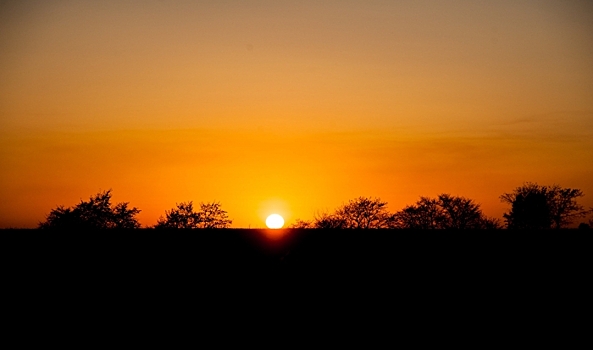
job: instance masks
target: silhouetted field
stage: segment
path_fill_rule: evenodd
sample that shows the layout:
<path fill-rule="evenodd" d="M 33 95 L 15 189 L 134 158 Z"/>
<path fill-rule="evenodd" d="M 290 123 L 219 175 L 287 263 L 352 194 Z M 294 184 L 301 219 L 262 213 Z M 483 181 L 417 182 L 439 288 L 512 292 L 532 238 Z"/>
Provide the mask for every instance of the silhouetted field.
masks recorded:
<path fill-rule="evenodd" d="M 387 310 L 393 315 L 402 313 L 420 319 L 429 314 L 446 322 L 446 318 L 461 312 L 469 318 L 488 318 L 492 315 L 527 315 L 532 318 L 566 317 L 582 307 L 582 303 L 590 293 L 592 232 L 572 230 L 530 232 L 505 230 L 477 231 L 339 230 L 281 230 L 233 229 L 211 230 L 142 230 L 67 232 L 36 230 L 1 230 L 4 290 L 9 292 L 3 299 L 18 310 L 23 307 L 36 314 L 54 315 L 66 306 L 75 312 L 105 314 L 130 310 L 137 317 L 149 317 L 159 310 L 201 310 L 204 306 L 249 309 L 247 316 L 266 310 L 284 318 L 289 311 L 299 314 L 319 313 L 319 305 L 330 307 L 347 317 L 354 310 L 365 312 Z"/>
<path fill-rule="evenodd" d="M 1 234 L 3 254 L 11 268 L 26 268 L 31 272 L 83 275 L 110 273 L 115 277 L 130 278 L 161 274 L 173 276 L 186 274 L 271 273 L 277 278 L 289 277 L 294 273 L 306 272 L 318 275 L 335 276 L 353 274 L 371 274 L 375 271 L 442 278 L 446 276 L 461 278 L 497 277 L 497 274 L 507 274 L 512 278 L 529 278 L 563 272 L 569 274 L 591 264 L 591 235 L 589 231 L 566 230 L 519 231 L 507 230 L 447 231 L 379 230 L 352 230 L 286 229 L 282 230 L 248 229 L 189 230 L 159 230 L 141 229 L 79 232 L 28 230 L 2 230 Z"/>

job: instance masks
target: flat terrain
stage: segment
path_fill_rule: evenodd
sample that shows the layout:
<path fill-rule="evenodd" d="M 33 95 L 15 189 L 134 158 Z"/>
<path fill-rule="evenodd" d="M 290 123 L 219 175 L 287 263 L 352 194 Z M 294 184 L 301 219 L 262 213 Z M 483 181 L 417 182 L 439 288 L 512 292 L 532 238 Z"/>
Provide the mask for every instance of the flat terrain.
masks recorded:
<path fill-rule="evenodd" d="M 127 317 L 151 319 L 157 315 L 172 314 L 199 319 L 207 307 L 209 314 L 223 317 L 223 323 L 240 316 L 241 322 L 252 322 L 255 315 L 270 315 L 268 321 L 297 319 L 294 315 L 323 324 L 322 314 L 335 321 L 352 319 L 353 315 L 372 315 L 372 320 L 395 319 L 413 326 L 414 322 L 439 322 L 444 325 L 461 318 L 475 329 L 484 329 L 481 322 L 505 319 L 497 327 L 521 331 L 526 319 L 555 327 L 570 320 L 575 327 L 587 324 L 576 322 L 590 307 L 592 253 L 592 232 L 575 230 L 529 232 L 519 231 L 488 231 L 322 230 L 258 230 L 229 229 L 223 230 L 165 231 L 148 230 L 81 232 L 56 232 L 33 230 L 0 230 L 4 303 L 14 319 L 20 322 L 54 322 L 55 315 L 69 314 L 73 321 L 100 315 L 125 326 Z M 365 316 L 357 316 L 357 322 L 366 322 Z"/>
<path fill-rule="evenodd" d="M 457 275 L 489 275 L 505 273 L 518 278 L 536 275 L 581 271 L 592 262 L 591 246 L 593 232 L 574 230 L 546 231 L 419 231 L 397 230 L 299 230 L 295 229 L 273 230 L 258 229 L 178 230 L 164 231 L 141 229 L 142 230 L 76 232 L 28 230 L 0 230 L 3 256 L 9 267 L 41 273 L 51 270 L 59 274 L 73 273 L 83 275 L 104 271 L 132 278 L 137 274 L 166 273 L 173 275 L 191 273 L 219 274 L 237 272 L 271 273 L 288 275 L 302 271 L 333 274 L 349 274 L 360 270 L 361 274 L 377 271 L 395 273 L 419 273 L 437 276 L 442 272 Z"/>

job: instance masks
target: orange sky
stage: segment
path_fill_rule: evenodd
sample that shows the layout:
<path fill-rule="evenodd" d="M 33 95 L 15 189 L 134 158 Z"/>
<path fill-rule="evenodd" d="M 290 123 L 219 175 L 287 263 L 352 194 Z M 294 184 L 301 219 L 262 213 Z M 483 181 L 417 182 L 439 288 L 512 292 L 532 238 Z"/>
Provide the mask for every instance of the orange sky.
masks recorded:
<path fill-rule="evenodd" d="M 266 215 L 278 211 L 289 223 L 296 218 L 309 219 L 319 210 L 330 210 L 357 196 L 379 196 L 395 211 L 419 198 L 444 192 L 470 197 L 481 203 L 488 215 L 500 217 L 505 207 L 497 197 L 526 181 L 580 188 L 586 193 L 580 203 L 593 207 L 593 4 L 586 1 L 532 1 L 477 2 L 473 1 L 83 1 L 4 1 L 0 7 L 0 227 L 34 227 L 55 205 L 72 205 L 102 190 L 112 188 L 114 202 L 127 201 L 141 209 L 141 223 L 151 225 L 178 201 L 220 201 L 236 227 L 263 227 Z"/>

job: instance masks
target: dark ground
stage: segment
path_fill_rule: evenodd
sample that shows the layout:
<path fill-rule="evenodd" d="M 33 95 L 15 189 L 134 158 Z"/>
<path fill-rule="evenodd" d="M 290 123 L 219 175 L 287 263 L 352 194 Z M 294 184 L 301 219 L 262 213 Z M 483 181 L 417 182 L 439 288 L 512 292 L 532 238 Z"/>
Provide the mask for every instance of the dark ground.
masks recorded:
<path fill-rule="evenodd" d="M 295 314 L 314 316 L 331 309 L 332 319 L 348 319 L 360 313 L 413 323 L 431 320 L 449 323 L 460 317 L 477 327 L 486 319 L 505 318 L 504 326 L 519 330 L 527 319 L 555 325 L 582 317 L 590 318 L 593 256 L 591 252 L 593 231 L 571 230 L 530 232 L 501 230 L 494 231 L 318 230 L 286 230 L 278 231 L 247 229 L 177 231 L 160 231 L 144 229 L 133 231 L 62 232 L 31 230 L 0 230 L 4 305 L 19 310 L 19 317 L 54 315 L 68 310 L 68 315 L 121 314 L 122 309 L 149 319 L 155 314 L 186 311 L 196 318 L 207 308 L 219 308 L 224 315 L 237 315 L 237 310 L 250 309 L 244 315 L 265 313 L 271 320 L 291 318 Z M 281 232 L 285 237 L 272 239 L 266 236 L 273 232 Z"/>
<path fill-rule="evenodd" d="M 335 278 L 342 281 L 366 279 L 392 281 L 400 279 L 410 282 L 469 283 L 474 280 L 488 283 L 499 281 L 522 283 L 531 280 L 562 280 L 566 283 L 576 283 L 581 273 L 590 274 L 593 257 L 591 253 L 592 231 L 569 230 L 528 232 L 524 231 L 418 231 L 396 230 L 269 230 L 245 229 L 170 231 L 142 230 L 124 231 L 60 232 L 33 230 L 1 230 L 0 235 L 5 272 L 15 271 L 15 278 L 47 280 L 48 284 L 55 280 L 120 280 L 123 284 L 130 281 L 167 280 L 171 283 L 199 283 L 201 278 L 220 278 L 230 282 L 260 277 L 280 283 L 288 283 L 316 278 L 326 282 Z"/>

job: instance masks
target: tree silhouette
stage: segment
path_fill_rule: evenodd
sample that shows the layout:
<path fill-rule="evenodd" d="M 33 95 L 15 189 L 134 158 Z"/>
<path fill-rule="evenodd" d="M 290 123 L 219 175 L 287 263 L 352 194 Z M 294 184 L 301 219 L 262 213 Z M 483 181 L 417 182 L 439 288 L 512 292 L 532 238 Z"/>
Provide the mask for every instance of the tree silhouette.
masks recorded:
<path fill-rule="evenodd" d="M 507 227 L 511 229 L 548 229 L 553 227 L 557 229 L 568 226 L 575 218 L 586 216 L 589 211 L 577 203 L 576 199 L 584 195 L 580 189 L 563 188 L 558 185 L 548 186 L 541 186 L 535 183 L 526 183 L 510 193 L 505 193 L 500 197 L 501 201 L 511 205 L 511 210 L 503 215 L 507 224 Z"/>
<path fill-rule="evenodd" d="M 578 198 L 584 196 L 584 194 L 580 189 L 562 188 L 558 185 L 554 185 L 550 188 L 551 196 L 551 204 L 550 202 L 552 217 L 554 228 L 558 229 L 570 225 L 575 219 L 586 216 L 591 211 L 585 210 L 583 206 L 578 204 L 576 200 Z"/>
<path fill-rule="evenodd" d="M 129 203 L 125 202 L 117 204 L 112 210 L 112 224 L 114 228 L 131 229 L 140 228 L 140 223 L 133 217 L 141 211 L 136 208 L 128 208 Z"/>
<path fill-rule="evenodd" d="M 336 211 L 335 215 L 343 221 L 346 228 L 360 229 L 381 228 L 388 228 L 391 222 L 392 216 L 387 210 L 387 202 L 383 202 L 377 198 L 360 197 L 353 200 L 351 200 Z"/>
<path fill-rule="evenodd" d="M 203 203 L 200 205 L 199 220 L 199 228 L 204 228 L 208 229 L 217 228 L 228 228 L 232 224 L 232 220 L 229 220 L 228 217 L 227 212 L 221 209 L 221 204 L 217 202 L 211 203 Z"/>
<path fill-rule="evenodd" d="M 498 229 L 503 228 L 499 220 L 485 216 L 482 212 L 479 204 L 468 198 L 445 194 L 441 194 L 436 198 L 422 197 L 413 205 L 407 206 L 393 215 L 387 209 L 387 203 L 377 198 L 359 197 L 338 208 L 333 214 L 326 213 L 316 214 L 313 221 L 298 220 L 290 227 L 295 228 L 344 229 L 371 229 L 390 228 L 413 229 Z"/>
<path fill-rule="evenodd" d="M 481 228 L 483 215 L 479 205 L 472 200 L 464 197 L 452 196 L 448 194 L 442 194 L 438 196 L 438 203 L 442 209 L 443 214 L 442 227 L 449 229 L 474 229 Z"/>
<path fill-rule="evenodd" d="M 45 221 L 38 224 L 38 228 L 43 229 L 75 228 L 81 227 L 83 223 L 80 217 L 77 213 L 74 213 L 72 208 L 62 206 L 58 206 L 57 208 L 51 210 L 47 216 Z"/>
<path fill-rule="evenodd" d="M 417 229 L 496 229 L 501 227 L 499 221 L 495 219 L 486 217 L 481 210 L 480 205 L 468 198 L 446 194 L 441 194 L 436 198 L 421 197 L 414 205 L 407 206 L 393 215 L 392 227 L 398 228 Z"/>
<path fill-rule="evenodd" d="M 396 228 L 417 229 L 437 229 L 442 227 L 443 218 L 444 214 L 442 210 L 439 206 L 438 200 L 425 197 L 421 197 L 419 201 L 417 201 L 415 205 L 407 206 L 395 214 L 392 226 Z"/>
<path fill-rule="evenodd" d="M 128 208 L 129 203 L 125 202 L 112 206 L 111 201 L 111 190 L 107 190 L 90 197 L 89 201 L 82 201 L 72 208 L 61 206 L 51 210 L 47 216 L 45 221 L 40 223 L 38 227 L 44 229 L 131 229 L 140 228 L 140 225 L 135 216 L 141 211 L 135 207 Z"/>
<path fill-rule="evenodd" d="M 345 220 L 335 214 L 321 213 L 315 215 L 313 226 L 314 228 L 323 229 L 342 229 L 347 228 Z"/>
<path fill-rule="evenodd" d="M 549 200 L 548 188 L 545 186 L 541 186 L 532 183 L 528 183 L 520 187 L 518 187 L 511 193 L 506 193 L 501 196 L 501 201 L 511 204 L 511 210 L 503 215 L 507 224 L 507 228 L 512 229 L 543 229 L 550 228 L 552 223 L 550 208 L 548 204 Z"/>
<path fill-rule="evenodd" d="M 392 219 L 392 215 L 387 210 L 387 203 L 375 198 L 359 197 L 341 206 L 333 213 L 324 212 L 315 214 L 314 220 L 311 222 L 298 219 L 291 227 L 296 228 L 340 229 L 360 229 L 383 228 L 388 228 Z"/>
<path fill-rule="evenodd" d="M 169 211 L 165 211 L 165 219 L 161 216 L 157 221 L 155 228 L 164 228 L 185 229 L 198 228 L 199 218 L 198 214 L 194 212 L 193 205 L 192 201 L 186 203 L 184 202 L 176 204 L 176 208 L 174 208 Z"/>
<path fill-rule="evenodd" d="M 504 227 L 499 219 L 490 217 L 483 215 L 481 219 L 480 229 L 501 229 Z"/>
<path fill-rule="evenodd" d="M 233 221 L 228 219 L 227 212 L 221 209 L 221 205 L 217 202 L 200 204 L 200 212 L 195 212 L 193 206 L 193 202 L 191 201 L 186 203 L 184 202 L 176 204 L 176 208 L 174 208 L 169 211 L 165 211 L 165 219 L 161 216 L 157 221 L 155 228 L 180 229 L 192 229 L 205 228 L 209 229 L 216 228 L 229 228 Z"/>

